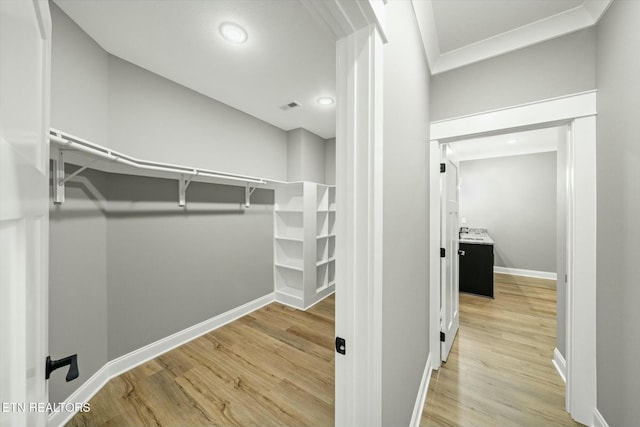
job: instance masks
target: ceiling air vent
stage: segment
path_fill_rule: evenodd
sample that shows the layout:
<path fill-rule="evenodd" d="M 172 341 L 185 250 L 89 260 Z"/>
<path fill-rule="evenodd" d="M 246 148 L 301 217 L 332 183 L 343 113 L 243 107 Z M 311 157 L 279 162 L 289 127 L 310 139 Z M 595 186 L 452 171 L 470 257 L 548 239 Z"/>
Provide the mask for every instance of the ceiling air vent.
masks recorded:
<path fill-rule="evenodd" d="M 301 105 L 300 103 L 296 101 L 294 101 L 287 103 L 287 104 L 280 107 L 283 111 L 288 111 L 288 110 L 300 107 Z"/>

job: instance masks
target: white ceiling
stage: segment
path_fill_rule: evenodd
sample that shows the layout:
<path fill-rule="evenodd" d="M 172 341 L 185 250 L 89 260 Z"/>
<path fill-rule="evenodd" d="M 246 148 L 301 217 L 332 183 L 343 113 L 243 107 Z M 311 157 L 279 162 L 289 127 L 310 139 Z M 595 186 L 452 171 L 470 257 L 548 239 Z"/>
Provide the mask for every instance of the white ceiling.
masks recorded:
<path fill-rule="evenodd" d="M 596 24 L 613 0 L 412 0 L 432 74 L 437 74 L 564 35 Z"/>
<path fill-rule="evenodd" d="M 456 160 L 461 161 L 500 157 L 519 155 L 553 151 L 557 151 L 558 137 L 558 128 L 554 127 L 492 136 L 465 140 L 453 142 L 449 146 Z"/>
<path fill-rule="evenodd" d="M 217 0 L 213 1 L 191 0 L 170 1 L 156 0 L 55 0 L 56 4 L 99 44 L 110 53 L 285 130 L 302 127 L 324 138 L 335 137 L 335 105 L 321 106 L 316 101 L 319 96 L 335 96 L 335 41 L 332 35 L 319 25 L 298 0 Z M 248 41 L 241 45 L 230 44 L 220 37 L 218 27 L 224 21 L 233 21 L 243 26 L 248 31 Z M 280 107 L 295 100 L 303 106 L 284 112 Z"/>
<path fill-rule="evenodd" d="M 335 105 L 321 106 L 316 101 L 319 96 L 335 96 L 335 36 L 307 10 L 314 0 L 54 0 L 62 9 L 108 52 L 285 130 L 302 127 L 324 138 L 335 137 Z M 613 0 L 412 0 L 431 71 L 436 74 L 563 35 L 595 24 Z M 240 46 L 229 44 L 220 37 L 218 27 L 224 21 L 238 22 L 248 31 L 248 42 Z M 279 108 L 292 101 L 300 102 L 301 107 L 286 111 Z"/>
<path fill-rule="evenodd" d="M 515 0 L 462 0 L 432 0 L 433 11 L 437 28 L 441 54 L 445 53 L 512 30 L 531 23 L 583 5 L 583 0 L 556 0 L 552 1 L 544 0 L 529 1 Z"/>

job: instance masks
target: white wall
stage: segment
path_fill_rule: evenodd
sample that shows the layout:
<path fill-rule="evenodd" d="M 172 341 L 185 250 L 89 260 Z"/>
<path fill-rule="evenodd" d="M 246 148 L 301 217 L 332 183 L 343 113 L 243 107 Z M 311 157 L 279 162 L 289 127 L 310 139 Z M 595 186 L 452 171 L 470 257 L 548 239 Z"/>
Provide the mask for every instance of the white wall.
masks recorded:
<path fill-rule="evenodd" d="M 383 220 L 383 247 L 382 380 L 382 426 L 409 426 L 419 386 L 429 351 L 429 126 L 429 72 L 411 2 L 399 0 L 392 1 L 385 6 L 389 41 L 384 47 L 384 90 L 383 95 L 384 109 Z"/>
<path fill-rule="evenodd" d="M 487 228 L 494 242 L 495 266 L 556 273 L 556 152 L 547 152 L 534 154 L 466 161 L 460 162 L 460 219 L 467 218 L 466 226 Z"/>

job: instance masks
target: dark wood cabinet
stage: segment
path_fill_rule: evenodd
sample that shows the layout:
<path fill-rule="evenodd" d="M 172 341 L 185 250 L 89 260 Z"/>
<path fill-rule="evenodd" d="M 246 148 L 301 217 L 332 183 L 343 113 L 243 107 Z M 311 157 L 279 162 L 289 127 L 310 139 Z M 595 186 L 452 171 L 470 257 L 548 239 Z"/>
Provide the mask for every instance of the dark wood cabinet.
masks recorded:
<path fill-rule="evenodd" d="M 494 298 L 493 274 L 494 258 L 493 245 L 484 244 L 459 243 L 459 290 L 463 292 L 485 296 Z"/>

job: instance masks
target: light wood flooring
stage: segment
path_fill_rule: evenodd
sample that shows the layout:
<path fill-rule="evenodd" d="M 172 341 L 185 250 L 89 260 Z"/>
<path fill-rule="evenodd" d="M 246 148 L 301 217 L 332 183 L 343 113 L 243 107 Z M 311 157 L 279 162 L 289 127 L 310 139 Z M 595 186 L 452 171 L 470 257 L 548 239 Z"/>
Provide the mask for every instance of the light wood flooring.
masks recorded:
<path fill-rule="evenodd" d="M 275 302 L 152 360 L 112 380 L 90 400 L 91 411 L 77 414 L 66 426 L 117 427 L 164 426 L 188 427 L 203 426 L 334 426 L 334 296 L 330 296 L 304 313 Z"/>
<path fill-rule="evenodd" d="M 554 281 L 495 274 L 495 300 L 464 294 L 460 295 L 460 328 L 447 362 L 437 371 L 433 372 L 421 421 L 421 427 L 442 426 L 532 426 L 582 426 L 572 420 L 564 409 L 564 384 L 552 364 L 553 353 L 556 337 L 556 296 Z"/>
<path fill-rule="evenodd" d="M 332 426 L 334 419 L 334 299 L 333 295 L 305 312 L 274 303 L 165 354 L 110 381 L 91 401 L 91 412 L 77 414 L 67 426 L 112 426 Z M 463 294 L 460 299 L 460 329 L 447 363 L 433 373 L 420 425 L 477 427 L 502 426 L 578 426 L 564 410 L 564 386 L 551 363 L 555 341 L 555 282 L 495 275 L 495 300 Z"/>

